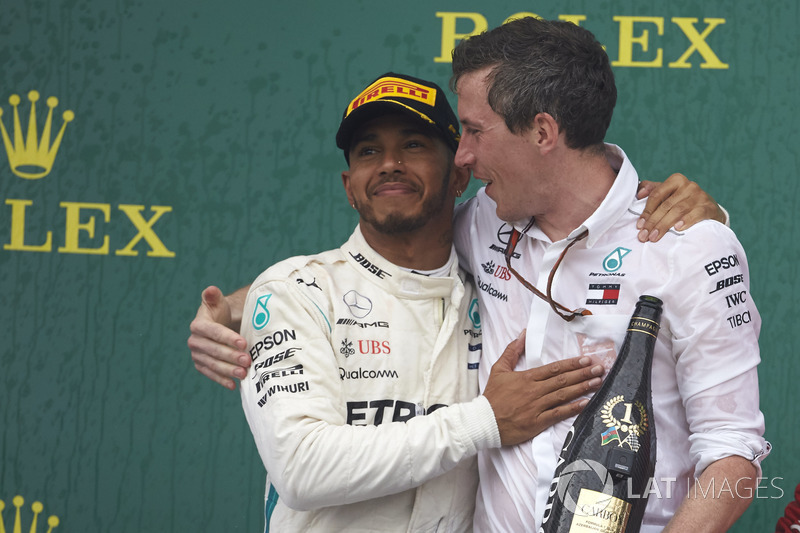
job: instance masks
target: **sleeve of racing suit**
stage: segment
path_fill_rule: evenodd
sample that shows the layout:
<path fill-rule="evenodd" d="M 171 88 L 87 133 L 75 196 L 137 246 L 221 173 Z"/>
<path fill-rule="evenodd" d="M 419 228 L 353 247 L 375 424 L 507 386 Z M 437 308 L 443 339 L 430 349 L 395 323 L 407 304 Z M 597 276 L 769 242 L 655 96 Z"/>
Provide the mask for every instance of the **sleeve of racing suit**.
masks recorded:
<path fill-rule="evenodd" d="M 417 486 L 453 468 L 458 462 L 482 449 L 500 446 L 499 433 L 489 401 L 480 396 L 473 401 L 441 408 L 425 416 L 416 416 L 405 422 L 389 422 L 374 426 L 350 425 L 339 368 L 331 343 L 325 310 L 300 293 L 296 284 L 280 281 L 252 286 L 245 305 L 241 332 L 247 341 L 253 363 L 240 387 L 243 408 L 271 482 L 286 505 L 298 511 L 361 501 L 400 492 Z"/>
<path fill-rule="evenodd" d="M 679 309 L 670 325 L 674 338 L 673 345 L 679 391 L 684 403 L 690 431 L 690 450 L 696 466 L 695 476 L 699 477 L 708 465 L 725 457 L 737 455 L 750 460 L 760 473 L 760 462 L 769 452 L 770 445 L 763 439 L 764 419 L 759 407 L 759 390 L 757 368 L 760 359 L 758 342 L 761 320 L 750 294 L 749 274 L 745 252 L 733 233 L 721 224 L 705 221 L 687 231 L 686 244 L 674 248 L 669 260 L 675 276 L 668 284 L 672 289 L 669 303 L 665 302 L 665 308 Z"/>

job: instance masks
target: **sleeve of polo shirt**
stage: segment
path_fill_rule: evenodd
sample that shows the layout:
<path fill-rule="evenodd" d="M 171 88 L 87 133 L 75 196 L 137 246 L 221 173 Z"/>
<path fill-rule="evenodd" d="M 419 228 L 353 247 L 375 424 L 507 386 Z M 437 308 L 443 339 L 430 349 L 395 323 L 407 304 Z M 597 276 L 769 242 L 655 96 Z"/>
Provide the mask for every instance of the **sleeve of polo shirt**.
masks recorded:
<path fill-rule="evenodd" d="M 241 384 L 242 405 L 263 462 L 282 501 L 295 510 L 307 510 L 362 501 L 400 492 L 417 486 L 451 469 L 460 461 L 481 449 L 500 446 L 499 434 L 491 407 L 483 396 L 467 403 L 441 408 L 426 416 L 417 416 L 406 422 L 389 422 L 376 426 L 349 425 L 338 364 L 330 340 L 330 307 L 323 297 L 311 298 L 309 289 L 294 282 L 295 276 L 284 276 L 279 280 L 253 283 L 245 304 L 241 331 L 255 360 Z M 275 346 L 276 335 L 292 340 Z"/>
<path fill-rule="evenodd" d="M 458 256 L 459 266 L 474 276 L 475 272 L 471 260 L 471 253 L 473 249 L 472 242 L 474 235 L 472 229 L 474 227 L 478 198 L 472 198 L 456 206 L 453 223 L 454 235 L 454 243 Z"/>
<path fill-rule="evenodd" d="M 690 229 L 680 238 L 670 254 L 670 269 L 675 275 L 669 282 L 670 308 L 678 310 L 672 313 L 670 326 L 673 336 L 673 355 L 676 359 L 678 386 L 685 408 L 690 431 L 690 449 L 698 477 L 711 463 L 728 456 L 738 455 L 749 460 L 760 470 L 760 460 L 769 452 L 769 445 L 763 438 L 764 418 L 759 408 L 759 390 L 757 369 L 760 359 L 758 342 L 761 320 L 750 293 L 750 277 L 745 252 L 731 230 L 722 224 L 706 221 Z"/>

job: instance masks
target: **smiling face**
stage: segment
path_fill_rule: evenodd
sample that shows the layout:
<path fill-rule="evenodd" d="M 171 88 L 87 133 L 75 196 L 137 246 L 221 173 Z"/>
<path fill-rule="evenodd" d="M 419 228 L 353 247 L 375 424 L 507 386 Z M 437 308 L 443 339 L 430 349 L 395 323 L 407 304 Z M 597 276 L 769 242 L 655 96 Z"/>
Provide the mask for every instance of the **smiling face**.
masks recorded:
<path fill-rule="evenodd" d="M 420 122 L 404 115 L 386 115 L 367 122 L 354 133 L 349 152 L 350 169 L 341 174 L 349 201 L 360 214 L 362 229 L 366 232 L 394 235 L 425 229 L 447 228 L 451 225 L 456 188 L 465 189 L 464 184 L 458 185 L 450 150 L 439 137 Z"/>
<path fill-rule="evenodd" d="M 458 112 L 462 125 L 462 137 L 455 159 L 456 165 L 470 169 L 475 178 L 485 183 L 487 195 L 496 202 L 498 218 L 513 222 L 540 214 L 542 195 L 547 185 L 537 170 L 541 168 L 541 159 L 537 142 L 538 131 L 535 127 L 529 132 L 514 134 L 508 128 L 503 118 L 492 109 L 488 102 L 488 86 L 486 78 L 490 67 L 465 74 L 459 78 L 457 87 L 458 99 Z"/>

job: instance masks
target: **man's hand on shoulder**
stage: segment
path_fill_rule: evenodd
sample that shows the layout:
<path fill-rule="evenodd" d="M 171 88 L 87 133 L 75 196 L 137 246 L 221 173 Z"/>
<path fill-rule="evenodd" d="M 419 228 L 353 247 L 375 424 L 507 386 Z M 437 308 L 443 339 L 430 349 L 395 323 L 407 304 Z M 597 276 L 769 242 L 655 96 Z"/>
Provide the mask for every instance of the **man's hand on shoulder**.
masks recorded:
<path fill-rule="evenodd" d="M 640 242 L 657 242 L 672 226 L 677 230 L 684 230 L 703 220 L 712 219 L 726 224 L 727 217 L 724 212 L 716 202 L 695 182 L 689 180 L 681 174 L 672 174 L 667 180 L 661 183 L 642 181 L 637 195 L 639 199 L 647 197 L 647 203 L 637 224 Z"/>
<path fill-rule="evenodd" d="M 556 362 L 536 368 L 523 371 L 514 371 L 519 358 L 524 351 L 525 335 L 511 342 L 493 367 L 483 394 L 489 401 L 493 409 L 503 445 L 514 445 L 532 438 L 554 424 L 578 414 L 586 404 L 587 400 L 575 401 L 583 395 L 597 390 L 602 382 L 603 366 L 595 363 L 588 357 L 577 357 Z"/>
<path fill-rule="evenodd" d="M 236 388 L 235 379 L 244 379 L 251 361 L 246 351 L 247 345 L 245 339 L 230 328 L 234 325 L 231 312 L 236 312 L 231 306 L 228 300 L 216 286 L 209 286 L 202 293 L 202 301 L 195 318 L 190 325 L 191 334 L 187 342 L 196 369 L 211 380 L 231 390 Z M 241 315 L 241 308 L 237 313 Z"/>

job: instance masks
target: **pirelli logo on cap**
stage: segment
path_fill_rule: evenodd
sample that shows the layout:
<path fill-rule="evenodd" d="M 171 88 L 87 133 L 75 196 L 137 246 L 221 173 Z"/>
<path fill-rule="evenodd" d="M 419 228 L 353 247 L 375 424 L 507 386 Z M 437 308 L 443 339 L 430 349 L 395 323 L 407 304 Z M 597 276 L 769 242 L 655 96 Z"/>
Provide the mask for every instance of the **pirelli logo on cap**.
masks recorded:
<path fill-rule="evenodd" d="M 434 108 L 436 97 L 436 89 L 422 85 L 414 83 L 410 81 L 393 77 L 386 77 L 378 80 L 369 86 L 350 103 L 347 110 L 347 115 L 363 104 L 380 99 L 394 97 L 399 97 L 416 100 Z"/>

